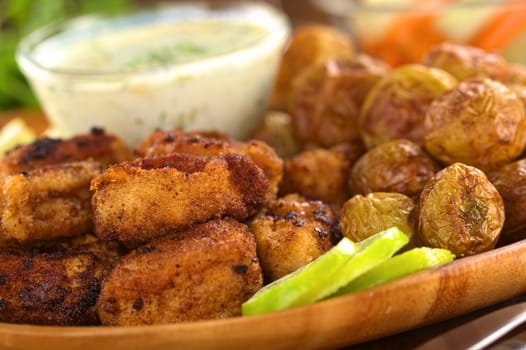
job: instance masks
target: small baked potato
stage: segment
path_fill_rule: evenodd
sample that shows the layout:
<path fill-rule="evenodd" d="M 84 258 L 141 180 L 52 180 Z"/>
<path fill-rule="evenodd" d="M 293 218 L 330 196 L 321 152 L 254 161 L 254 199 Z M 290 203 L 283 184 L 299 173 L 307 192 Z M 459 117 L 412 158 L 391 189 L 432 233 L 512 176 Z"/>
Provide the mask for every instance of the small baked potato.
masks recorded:
<path fill-rule="evenodd" d="M 363 103 L 369 91 L 387 71 L 387 66 L 382 62 L 361 54 L 357 58 L 324 61 L 305 70 L 295 78 L 292 85 L 289 112 L 292 118 L 297 138 L 304 143 L 313 143 L 323 147 L 329 147 L 339 143 L 355 141 L 361 139 L 357 127 L 357 120 Z"/>
<path fill-rule="evenodd" d="M 271 107 L 277 110 L 286 111 L 288 106 L 290 89 L 293 79 L 303 70 L 313 65 L 324 61 L 328 59 L 345 58 L 349 58 L 354 56 L 354 49 L 350 38 L 345 34 L 329 26 L 321 25 L 304 25 L 297 29 L 293 34 L 286 47 L 282 56 L 271 97 Z"/>
<path fill-rule="evenodd" d="M 427 109 L 434 99 L 457 84 L 456 79 L 448 73 L 440 69 L 413 64 L 399 67 L 391 71 L 381 79 L 369 93 L 362 107 L 358 121 L 359 131 L 365 144 L 368 149 L 380 144 L 401 138 L 406 138 L 422 146 L 423 142 L 423 131 L 424 117 Z"/>
<path fill-rule="evenodd" d="M 349 180 L 349 185 L 352 193 L 365 195 L 371 192 L 392 192 L 401 193 L 416 199 L 427 182 L 435 173 L 438 169 L 436 163 L 415 143 L 411 141 L 403 139 L 399 139 L 387 143 L 381 144 L 371 149 L 358 160 L 352 168 Z"/>
<path fill-rule="evenodd" d="M 503 82 L 507 82 L 510 77 L 510 66 L 503 57 L 498 54 L 485 51 L 479 48 L 464 45 L 449 43 L 443 43 L 430 49 L 422 61 L 425 65 L 442 69 L 453 75 L 460 81 L 475 77 L 484 78 L 489 78 Z"/>
<path fill-rule="evenodd" d="M 425 148 L 432 156 L 445 164 L 460 162 L 474 166 L 484 171 L 492 170 L 517 158 L 524 150 L 526 143 L 526 118 L 523 104 L 514 92 L 499 82 L 485 78 L 474 78 L 463 81 L 456 87 L 442 95 L 432 103 L 425 116 L 424 131 Z"/>
<path fill-rule="evenodd" d="M 508 243 L 526 237 L 524 230 L 526 227 L 526 159 L 523 159 L 507 164 L 494 171 L 489 173 L 488 177 L 499 192 L 503 199 L 504 203 L 506 218 L 501 236 L 501 242 Z"/>
<path fill-rule="evenodd" d="M 411 198 L 399 193 L 375 192 L 370 193 L 365 196 L 360 195 L 356 195 L 344 203 L 340 213 L 340 228 L 342 235 L 356 242 L 361 241 L 379 232 L 394 226 L 406 233 L 411 240 L 415 231 L 416 219 L 414 213 L 415 203 Z"/>
<path fill-rule="evenodd" d="M 503 200 L 498 191 L 481 170 L 461 163 L 455 163 L 440 171 L 427 183 L 420 197 L 419 236 L 424 244 L 431 247 L 448 249 L 459 257 L 472 255 L 490 250 L 495 246 L 500 236 L 505 217 Z"/>

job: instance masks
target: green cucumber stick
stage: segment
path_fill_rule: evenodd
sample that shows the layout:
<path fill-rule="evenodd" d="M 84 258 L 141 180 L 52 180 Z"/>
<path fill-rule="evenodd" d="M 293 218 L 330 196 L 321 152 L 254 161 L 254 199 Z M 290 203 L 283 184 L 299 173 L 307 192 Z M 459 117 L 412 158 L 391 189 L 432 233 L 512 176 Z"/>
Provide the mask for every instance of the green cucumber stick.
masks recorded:
<path fill-rule="evenodd" d="M 358 243 L 359 249 L 339 270 L 326 278 L 323 282 L 323 288 L 311 289 L 306 297 L 309 300 L 317 301 L 330 296 L 359 276 L 387 260 L 402 247 L 407 244 L 409 240 L 408 236 L 395 226 L 386 230 L 380 232 Z"/>
<path fill-rule="evenodd" d="M 361 290 L 388 282 L 389 281 L 396 279 L 427 268 L 436 267 L 447 263 L 453 261 L 455 257 L 449 250 L 443 249 L 424 247 L 413 249 L 391 258 L 360 276 L 338 291 L 336 295 L 341 295 Z"/>
<path fill-rule="evenodd" d="M 242 306 L 242 315 L 253 315 L 267 313 L 312 303 L 313 301 L 305 297 L 311 290 L 320 289 L 325 281 L 325 276 L 329 276 L 337 272 L 349 259 L 358 250 L 358 245 L 345 238 L 327 252 L 310 263 L 295 271 L 265 286 L 258 291 L 246 302 Z"/>

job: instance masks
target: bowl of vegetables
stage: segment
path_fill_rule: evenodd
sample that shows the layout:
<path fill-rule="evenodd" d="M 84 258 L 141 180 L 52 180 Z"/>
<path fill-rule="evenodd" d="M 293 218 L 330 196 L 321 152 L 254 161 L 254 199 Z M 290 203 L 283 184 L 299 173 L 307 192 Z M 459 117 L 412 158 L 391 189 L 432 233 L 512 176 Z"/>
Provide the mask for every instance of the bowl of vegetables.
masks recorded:
<path fill-rule="evenodd" d="M 526 15 L 526 4 L 520 0 L 504 1 L 482 0 L 428 1 L 409 0 L 405 1 L 381 0 L 348 1 L 344 0 L 333 2 L 314 1 L 317 5 L 333 15 L 340 25 L 350 31 L 363 51 L 372 55 L 383 59 L 394 65 L 419 61 L 430 47 L 445 41 L 475 46 L 487 50 L 501 53 L 509 60 L 515 62 L 526 62 L 526 53 L 523 48 L 526 37 L 526 25 L 523 19 Z"/>

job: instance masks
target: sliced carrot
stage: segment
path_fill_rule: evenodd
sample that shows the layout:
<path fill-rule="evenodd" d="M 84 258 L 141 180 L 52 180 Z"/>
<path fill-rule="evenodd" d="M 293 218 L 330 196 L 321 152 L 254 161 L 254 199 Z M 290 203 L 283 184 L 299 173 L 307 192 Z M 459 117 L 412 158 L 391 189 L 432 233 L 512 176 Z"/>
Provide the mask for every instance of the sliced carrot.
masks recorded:
<path fill-rule="evenodd" d="M 361 44 L 364 51 L 372 55 L 385 60 L 394 66 L 406 63 L 420 61 L 429 48 L 448 39 L 436 29 L 435 23 L 439 13 L 433 8 L 438 8 L 445 3 L 451 2 L 453 0 L 434 0 L 426 3 L 426 8 L 422 9 L 408 10 L 404 12 L 392 22 L 385 34 L 380 40 L 368 40 L 364 37 Z"/>
<path fill-rule="evenodd" d="M 504 3 L 499 7 L 494 16 L 468 43 L 474 46 L 477 46 L 485 50 L 496 51 L 503 49 L 514 39 L 519 36 L 522 32 L 526 31 L 526 2 L 513 0 Z"/>

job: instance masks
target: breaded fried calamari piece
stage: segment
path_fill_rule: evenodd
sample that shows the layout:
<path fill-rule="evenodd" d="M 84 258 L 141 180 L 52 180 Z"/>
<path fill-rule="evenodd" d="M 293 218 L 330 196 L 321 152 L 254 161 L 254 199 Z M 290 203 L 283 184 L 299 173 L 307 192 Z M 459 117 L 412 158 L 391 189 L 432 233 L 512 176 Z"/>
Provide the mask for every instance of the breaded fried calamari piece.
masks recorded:
<path fill-rule="evenodd" d="M 92 232 L 92 220 L 90 184 L 91 180 L 102 172 L 101 166 L 98 162 L 90 161 L 67 163 L 47 166 L 28 172 L 0 177 L 0 188 L 2 192 L 0 199 L 0 241 L 13 241 L 24 244 L 42 240 L 51 240 L 61 237 L 68 237 Z"/>
<path fill-rule="evenodd" d="M 41 138 L 30 144 L 17 147 L 7 153 L 4 157 L 0 159 L 0 175 L 11 174 L 15 174 L 20 172 L 33 170 L 43 166 L 92 159 L 97 161 L 105 166 L 116 163 L 133 159 L 133 154 L 130 148 L 126 145 L 119 138 L 100 129 L 94 128 L 90 134 L 80 135 L 67 139 Z"/>
<path fill-rule="evenodd" d="M 48 242 L 45 242 L 41 245 L 35 245 L 24 249 L 34 255 L 45 253 L 52 253 L 50 254 L 61 253 L 75 254 L 82 253 L 92 253 L 104 266 L 104 267 L 109 269 L 117 260 L 128 252 L 128 250 L 117 242 L 113 241 L 105 241 L 101 240 L 93 234 L 88 234 L 79 236 L 71 237 Z"/>
<path fill-rule="evenodd" d="M 338 225 L 336 216 L 329 206 L 319 201 L 308 201 L 297 195 L 288 195 L 272 202 L 269 207 L 254 219 L 250 224 L 250 229 L 254 234 L 257 244 L 257 251 L 264 274 L 267 283 L 275 280 L 294 271 L 312 261 L 330 249 L 335 241 L 339 238 Z"/>
<path fill-rule="evenodd" d="M 15 250 L 0 250 L 0 275 L 1 279 L 0 288 L 0 322 L 24 323 L 48 325 L 93 325 L 99 323 L 95 305 L 100 289 L 103 266 L 92 253 L 46 253 L 33 256 L 29 253 Z"/>
<path fill-rule="evenodd" d="M 92 204 L 94 215 L 95 231 L 98 237 L 105 240 L 118 240 L 127 246 L 132 247 L 175 230 L 180 230 L 213 218 L 228 216 L 242 220 L 257 212 L 265 202 L 265 196 L 268 192 L 268 181 L 262 170 L 246 157 L 236 154 L 228 154 L 211 157 L 202 157 L 177 153 L 170 156 L 140 160 L 130 163 L 124 163 L 111 167 L 104 173 L 93 180 L 91 187 L 93 191 Z"/>
<path fill-rule="evenodd" d="M 197 132 L 184 132 L 179 129 L 169 131 L 156 130 L 147 138 L 137 146 L 136 153 L 140 156 L 147 157 L 151 157 L 167 155 L 173 153 L 182 153 L 203 156 L 210 156 L 231 153 L 240 154 L 247 157 L 263 170 L 264 174 L 268 177 L 270 190 L 266 199 L 274 199 L 278 191 L 278 186 L 282 178 L 283 172 L 283 162 L 273 149 L 264 142 L 255 140 L 246 143 L 237 141 L 231 139 L 219 138 L 209 134 Z"/>
<path fill-rule="evenodd" d="M 351 166 L 361 155 L 365 150 L 362 144 L 356 143 L 355 145 L 349 144 L 342 144 L 335 146 L 330 149 L 317 148 L 304 150 L 293 157 L 285 161 L 283 182 L 280 185 L 280 194 L 297 193 L 310 199 L 319 200 L 339 206 L 351 196 L 347 183 L 350 173 Z"/>
<path fill-rule="evenodd" d="M 187 230 L 154 240 L 138 248 L 119 261 L 109 275 L 104 279 L 97 307 L 101 322 L 106 325 L 142 325 L 225 318 L 240 315 L 242 303 L 249 299 L 262 285 L 262 276 L 256 253 L 256 246 L 253 236 L 246 226 L 232 219 L 210 221 Z"/>

